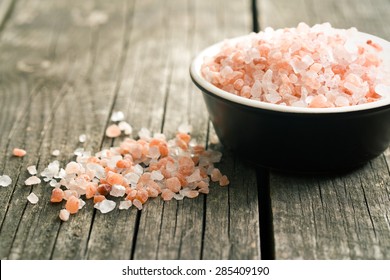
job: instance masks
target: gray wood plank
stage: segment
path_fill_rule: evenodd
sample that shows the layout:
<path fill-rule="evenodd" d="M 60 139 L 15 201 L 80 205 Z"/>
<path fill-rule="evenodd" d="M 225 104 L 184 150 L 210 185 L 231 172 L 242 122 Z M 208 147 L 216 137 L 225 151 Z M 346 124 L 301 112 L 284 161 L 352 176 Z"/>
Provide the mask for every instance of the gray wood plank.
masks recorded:
<path fill-rule="evenodd" d="M 332 176 L 306 176 L 290 175 L 272 172 L 270 176 L 270 185 L 276 259 L 389 259 L 390 238 L 389 215 L 390 204 L 389 197 L 389 187 L 390 181 L 388 165 L 388 157 L 380 156 L 361 168 L 347 174 Z M 388 28 L 390 12 L 388 1 L 265 1 L 258 1 L 260 14 L 259 19 L 262 28 L 269 26 L 276 28 L 296 26 L 301 21 L 306 22 L 310 25 L 328 21 L 335 27 L 344 28 L 355 26 L 361 31 L 371 33 L 389 40 L 390 36 Z"/>
<path fill-rule="evenodd" d="M 23 186 L 28 175 L 26 168 L 30 165 L 37 165 L 40 172 L 51 161 L 58 159 L 62 166 L 74 158 L 73 151 L 80 147 L 94 152 L 103 147 L 115 146 L 120 140 L 106 139 L 104 132 L 113 111 L 121 110 L 137 132 L 142 126 L 173 136 L 179 124 L 187 122 L 193 126 L 193 137 L 203 144 L 209 143 L 208 135 L 213 134 L 201 95 L 189 79 L 188 69 L 191 59 L 202 48 L 223 38 L 249 33 L 251 28 L 249 1 L 243 3 L 220 1 L 92 1 L 16 1 L 0 35 L 0 104 L 0 153 L 2 157 L 0 164 L 0 174 L 9 174 L 13 180 L 12 186 L 0 189 L 0 259 L 7 259 L 208 259 L 256 259 L 260 257 L 260 243 L 256 176 L 254 169 L 227 153 L 220 166 L 221 170 L 230 177 L 231 185 L 225 189 L 214 185 L 210 195 L 191 200 L 164 202 L 160 199 L 150 199 L 141 213 L 133 208 L 128 211 L 115 210 L 105 215 L 93 210 L 91 201 L 65 224 L 58 219 L 59 206 L 48 203 L 52 189 L 45 183 L 30 187 Z M 29 153 L 23 159 L 11 157 L 13 147 L 25 148 Z M 32 190 L 41 199 L 37 205 L 30 205 L 25 198 Z M 96 11 L 108 17 L 99 25 L 89 18 Z M 87 142 L 83 144 L 78 141 L 79 134 L 87 134 Z M 52 157 L 51 152 L 58 148 L 61 152 L 60 157 Z M 222 4 L 228 8 L 221 10 Z"/>

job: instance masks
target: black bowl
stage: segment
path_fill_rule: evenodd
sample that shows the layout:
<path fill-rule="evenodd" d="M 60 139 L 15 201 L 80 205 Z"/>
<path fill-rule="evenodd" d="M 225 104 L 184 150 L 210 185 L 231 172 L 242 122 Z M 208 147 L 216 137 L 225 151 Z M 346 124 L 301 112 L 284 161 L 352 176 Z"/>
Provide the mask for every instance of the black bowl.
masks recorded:
<path fill-rule="evenodd" d="M 378 101 L 360 105 L 332 108 L 302 108 L 273 104 L 252 100 L 229 93 L 216 87 L 204 79 L 200 73 L 200 69 L 205 57 L 217 53 L 222 42 L 203 50 L 193 61 L 190 70 L 190 74 L 193 81 L 201 90 L 212 122 L 219 139 L 224 146 L 234 151 L 238 155 L 257 164 L 274 169 L 296 172 L 330 172 L 353 168 L 363 164 L 379 155 L 388 148 L 390 141 L 390 97 L 385 97 Z M 390 49 L 390 43 L 377 37 L 363 33 L 358 33 L 362 40 L 373 40 L 384 48 L 384 59 L 386 63 L 389 59 Z"/>

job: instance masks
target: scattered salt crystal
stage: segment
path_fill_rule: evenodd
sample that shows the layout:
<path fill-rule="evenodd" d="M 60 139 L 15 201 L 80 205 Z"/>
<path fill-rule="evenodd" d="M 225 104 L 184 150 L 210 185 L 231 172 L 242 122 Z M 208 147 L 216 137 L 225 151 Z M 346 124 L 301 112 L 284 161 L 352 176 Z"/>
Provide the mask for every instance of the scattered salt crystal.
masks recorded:
<path fill-rule="evenodd" d="M 13 155 L 17 157 L 21 157 L 25 156 L 27 152 L 25 150 L 18 148 L 14 148 L 13 151 Z"/>
<path fill-rule="evenodd" d="M 121 111 L 116 111 L 112 113 L 111 117 L 111 121 L 116 122 L 123 121 L 124 119 L 124 113 Z"/>
<path fill-rule="evenodd" d="M 121 130 L 118 125 L 114 124 L 113 124 L 109 126 L 108 126 L 106 130 L 106 136 L 111 138 L 115 138 L 120 136 L 121 134 Z"/>
<path fill-rule="evenodd" d="M 5 187 L 9 186 L 12 183 L 12 179 L 7 175 L 4 175 L 0 176 L 0 186 Z"/>
<path fill-rule="evenodd" d="M 124 132 L 125 135 L 130 135 L 132 133 L 132 129 L 133 130 L 131 125 L 124 121 L 120 121 L 118 125 L 119 129 Z"/>
<path fill-rule="evenodd" d="M 55 179 L 51 179 L 53 180 L 50 180 L 49 185 L 52 187 L 58 187 L 58 183 Z"/>
<path fill-rule="evenodd" d="M 84 148 L 77 148 L 74 152 L 75 155 L 78 156 L 83 156 L 85 151 Z"/>
<path fill-rule="evenodd" d="M 110 190 L 110 195 L 116 197 L 120 197 L 124 196 L 125 192 L 125 190 L 126 190 L 124 186 L 120 185 L 113 185 L 111 191 Z"/>
<path fill-rule="evenodd" d="M 140 139 L 148 141 L 151 139 L 151 134 L 150 130 L 149 130 L 146 128 L 140 128 L 142 129 L 138 132 L 138 137 L 139 135 Z"/>
<path fill-rule="evenodd" d="M 70 216 L 70 212 L 69 211 L 65 209 L 61 209 L 59 214 L 59 218 L 63 221 L 68 221 Z"/>
<path fill-rule="evenodd" d="M 45 170 L 41 172 L 41 176 L 44 177 L 48 178 L 49 180 L 57 175 L 60 169 L 60 164 L 58 160 L 52 162 L 44 169 Z"/>
<path fill-rule="evenodd" d="M 115 209 L 116 204 L 115 202 L 111 200 L 106 199 L 102 201 L 95 204 L 94 207 L 95 208 L 99 210 L 100 210 L 100 212 L 104 214 L 109 212 Z"/>
<path fill-rule="evenodd" d="M 83 200 L 79 198 L 79 209 L 81 209 L 85 206 L 86 202 Z"/>
<path fill-rule="evenodd" d="M 27 196 L 28 201 L 32 204 L 36 204 L 39 200 L 39 199 L 32 191 L 28 197 Z"/>
<path fill-rule="evenodd" d="M 29 177 L 29 178 L 25 180 L 25 185 L 29 186 L 30 185 L 35 185 L 41 183 L 41 179 L 36 176 L 33 176 Z"/>
<path fill-rule="evenodd" d="M 35 165 L 34 165 L 27 167 L 27 169 L 30 175 L 35 175 L 37 174 L 37 170 Z"/>
<path fill-rule="evenodd" d="M 143 207 L 141 202 L 137 199 L 135 199 L 133 200 L 133 204 L 138 210 L 142 210 Z"/>
<path fill-rule="evenodd" d="M 79 137 L 79 141 L 80 143 L 84 143 L 86 141 L 87 137 L 85 134 L 81 134 Z"/>
<path fill-rule="evenodd" d="M 230 183 L 226 175 L 223 175 L 219 180 L 220 187 L 221 186 L 226 186 Z"/>
<path fill-rule="evenodd" d="M 164 179 L 164 177 L 159 169 L 158 171 L 153 170 L 151 173 L 151 179 L 155 181 L 159 181 Z"/>
<path fill-rule="evenodd" d="M 52 153 L 53 156 L 59 156 L 60 155 L 60 151 L 57 149 L 55 150 L 53 150 Z"/>
<path fill-rule="evenodd" d="M 218 168 L 214 168 L 211 173 L 211 180 L 215 182 L 220 180 L 222 176 L 222 175 L 219 169 Z"/>
<path fill-rule="evenodd" d="M 184 195 L 180 193 L 175 193 L 173 196 L 174 199 L 179 200 L 183 200 L 184 199 Z"/>
<path fill-rule="evenodd" d="M 126 201 L 120 201 L 119 208 L 120 210 L 124 210 L 129 209 L 132 205 L 132 201 L 128 200 L 124 200 Z"/>

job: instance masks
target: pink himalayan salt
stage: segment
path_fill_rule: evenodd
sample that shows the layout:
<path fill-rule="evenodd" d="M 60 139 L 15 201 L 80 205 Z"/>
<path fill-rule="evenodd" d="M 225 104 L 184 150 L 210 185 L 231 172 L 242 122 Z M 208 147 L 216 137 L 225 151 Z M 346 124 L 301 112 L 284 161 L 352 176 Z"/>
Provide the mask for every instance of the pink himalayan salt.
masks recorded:
<path fill-rule="evenodd" d="M 32 191 L 28 197 L 27 196 L 28 201 L 32 204 L 34 204 L 38 203 L 39 199 Z"/>
<path fill-rule="evenodd" d="M 211 173 L 211 180 L 214 182 L 219 181 L 221 179 L 222 175 L 219 169 L 218 168 L 214 168 Z"/>
<path fill-rule="evenodd" d="M 223 175 L 219 180 L 220 187 L 221 186 L 226 186 L 230 183 L 226 175 Z"/>
<path fill-rule="evenodd" d="M 62 209 L 61 211 L 60 209 L 59 218 L 63 221 L 68 221 L 70 216 L 70 212 L 68 210 L 64 209 Z"/>
<path fill-rule="evenodd" d="M 25 156 L 27 152 L 25 150 L 18 148 L 14 148 L 13 151 L 13 155 L 17 157 L 21 157 Z"/>
<path fill-rule="evenodd" d="M 159 196 L 166 201 L 173 199 L 181 200 L 185 197 L 190 198 L 195 198 L 201 193 L 209 193 L 209 181 L 208 170 L 214 169 L 214 164 L 221 160 L 221 152 L 207 150 L 202 146 L 192 143 L 190 135 L 184 135 L 182 131 L 173 139 L 167 141 L 163 134 L 152 134 L 149 130 L 143 129 L 141 134 L 142 138 L 138 140 L 127 138 L 117 147 L 113 147 L 99 152 L 93 155 L 83 150 L 78 151 L 76 160 L 68 163 L 64 169 L 60 168 L 59 161 L 52 162 L 41 174 L 46 182 L 54 185 L 52 196 L 53 202 L 66 200 L 63 215 L 66 211 L 71 214 L 75 213 L 85 205 L 85 201 L 80 198 L 93 199 L 96 208 L 105 213 L 111 211 L 116 207 L 116 203 L 110 200 L 101 203 L 110 197 L 115 196 L 126 198 L 119 205 L 119 209 L 126 209 L 132 205 L 141 210 L 145 202 L 150 198 Z M 188 131 L 188 126 L 181 129 Z"/>
<path fill-rule="evenodd" d="M 109 126 L 108 126 L 106 130 L 106 136 L 111 138 L 115 138 L 120 136 L 121 134 L 121 130 L 118 125 L 114 124 L 113 124 Z"/>
<path fill-rule="evenodd" d="M 206 80 L 225 91 L 254 100 L 283 105 L 315 108 L 349 106 L 372 102 L 390 94 L 390 90 L 380 91 L 388 81 L 379 54 L 382 50 L 381 46 L 371 40 L 357 44 L 353 38 L 358 34 L 355 28 L 345 30 L 332 28 L 329 23 L 319 24 L 310 27 L 301 22 L 296 28 L 288 28 L 277 30 L 270 28 L 256 34 L 252 33 L 238 42 L 226 41 L 219 52 L 214 57 L 206 58 L 201 70 L 202 74 Z"/>
<path fill-rule="evenodd" d="M 35 176 L 32 176 L 25 180 L 25 185 L 29 186 L 30 185 L 35 185 L 41 183 L 41 179 L 34 175 Z"/>

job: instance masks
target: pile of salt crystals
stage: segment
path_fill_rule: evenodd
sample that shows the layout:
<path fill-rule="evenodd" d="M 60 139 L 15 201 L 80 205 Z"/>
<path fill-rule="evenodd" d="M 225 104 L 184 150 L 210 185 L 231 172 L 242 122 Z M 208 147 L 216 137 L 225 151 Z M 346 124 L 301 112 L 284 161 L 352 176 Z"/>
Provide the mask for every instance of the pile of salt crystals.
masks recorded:
<path fill-rule="evenodd" d="M 195 198 L 201 193 L 208 194 L 210 181 L 219 182 L 220 187 L 228 185 L 230 180 L 213 165 L 220 161 L 222 154 L 218 151 L 208 150 L 192 141 L 189 133 L 179 132 L 174 139 L 167 141 L 163 134 L 152 134 L 146 129 L 142 129 L 139 133 L 140 139 L 126 138 L 118 147 L 102 150 L 94 155 L 82 150 L 75 151 L 77 158 L 66 165 L 65 169 L 61 168 L 58 161 L 52 162 L 41 174 L 44 181 L 48 182 L 53 188 L 50 202 L 56 203 L 66 200 L 65 208 L 60 211 L 59 217 L 64 221 L 68 220 L 70 215 L 78 212 L 85 204 L 83 197 L 94 200 L 94 207 L 104 213 L 111 212 L 116 206 L 116 202 L 109 197 L 124 197 L 124 200 L 120 201 L 119 209 L 128 209 L 133 205 L 139 209 L 151 197 L 160 197 L 166 201 L 173 199 L 181 200 L 185 197 L 190 198 Z"/>
<path fill-rule="evenodd" d="M 381 46 L 371 40 L 361 43 L 357 43 L 358 32 L 355 27 L 347 30 L 332 28 L 329 23 L 318 24 L 311 27 L 301 22 L 296 28 L 288 28 L 276 30 L 267 27 L 264 32 L 254 33 L 245 36 L 239 41 L 226 40 L 221 49 L 215 56 L 205 58 L 201 71 L 205 79 L 219 88 L 231 93 L 251 99 L 271 103 L 290 106 L 319 108 L 324 107 L 340 107 L 368 103 L 390 95 L 389 79 L 379 54 L 382 50 Z"/>

